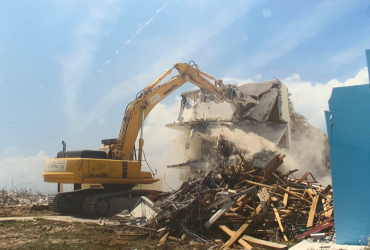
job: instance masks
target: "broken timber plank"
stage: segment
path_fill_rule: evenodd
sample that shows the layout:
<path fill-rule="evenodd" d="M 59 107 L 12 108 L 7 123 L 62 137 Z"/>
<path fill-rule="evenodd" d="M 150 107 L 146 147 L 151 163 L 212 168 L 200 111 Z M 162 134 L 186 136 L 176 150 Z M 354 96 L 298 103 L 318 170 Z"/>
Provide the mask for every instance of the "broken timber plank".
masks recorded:
<path fill-rule="evenodd" d="M 168 235 L 168 240 L 177 241 L 181 241 L 181 239 L 175 237 L 169 236 Z"/>
<path fill-rule="evenodd" d="M 235 234 L 235 231 L 230 230 L 229 228 L 224 225 L 220 225 L 219 227 L 227 234 L 231 237 Z M 249 250 L 253 249 L 253 247 L 242 239 L 240 239 L 239 238 L 238 243 L 246 249 L 250 249 Z"/>
<path fill-rule="evenodd" d="M 308 228 L 313 226 L 314 219 L 316 208 L 319 198 L 319 197 L 317 194 L 313 199 L 313 201 L 309 212 L 309 216 L 308 218 L 306 227 Z"/>
<path fill-rule="evenodd" d="M 169 235 L 169 232 L 168 232 L 160 239 L 159 243 L 161 244 L 164 243 L 167 239 Z"/>
<path fill-rule="evenodd" d="M 207 229 L 213 225 L 224 213 L 226 213 L 235 202 L 234 200 L 230 200 L 209 219 L 204 225 Z"/>
<path fill-rule="evenodd" d="M 286 194 L 285 192 L 283 201 L 284 209 L 286 207 L 288 202 L 288 198 L 289 194 L 287 192 Z M 289 191 L 289 187 L 287 187 L 287 191 Z"/>
<path fill-rule="evenodd" d="M 278 154 L 265 166 L 263 170 L 268 173 L 271 174 L 277 170 L 282 164 L 285 157 L 285 155 L 282 155 Z"/>
<path fill-rule="evenodd" d="M 288 240 L 285 234 L 284 233 L 284 229 L 282 225 L 280 216 L 277 209 L 275 208 L 273 208 L 273 210 L 275 214 L 277 221 L 279 225 L 279 227 L 281 231 L 283 234 L 285 241 L 289 241 Z"/>
<path fill-rule="evenodd" d="M 322 192 L 323 195 L 328 195 L 332 188 L 333 187 L 329 184 Z"/>
<path fill-rule="evenodd" d="M 247 183 L 254 185 L 256 185 L 268 188 L 272 188 L 272 186 L 260 183 L 246 180 Z"/>
<path fill-rule="evenodd" d="M 282 249 L 287 249 L 288 246 L 286 245 L 276 243 L 263 240 L 258 239 L 250 236 L 243 236 L 242 239 L 246 241 L 252 245 L 254 246 L 265 247 L 266 247 L 279 250 Z"/>
<path fill-rule="evenodd" d="M 287 190 L 279 186 L 277 188 L 284 192 L 289 194 L 297 198 L 298 198 L 298 200 L 304 201 L 310 204 L 310 205 L 313 204 L 309 201 L 305 199 L 301 198 L 301 196 L 297 195 L 297 194 Z"/>
<path fill-rule="evenodd" d="M 252 220 L 249 220 L 241 226 L 236 233 L 234 233 L 231 237 L 222 247 L 222 249 L 226 249 L 230 247 L 241 235 L 252 222 Z"/>

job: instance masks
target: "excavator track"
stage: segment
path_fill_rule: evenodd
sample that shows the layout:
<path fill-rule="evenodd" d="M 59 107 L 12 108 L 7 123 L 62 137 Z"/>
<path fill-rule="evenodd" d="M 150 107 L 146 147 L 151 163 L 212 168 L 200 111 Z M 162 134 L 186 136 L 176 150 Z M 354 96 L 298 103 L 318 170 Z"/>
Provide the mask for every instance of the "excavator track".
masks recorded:
<path fill-rule="evenodd" d="M 69 214 L 79 214 L 83 212 L 82 207 L 83 202 L 88 195 L 105 192 L 107 190 L 101 189 L 82 189 L 80 190 L 71 191 L 69 192 L 59 193 L 53 196 L 48 197 L 48 201 L 49 209 L 50 210 L 56 213 Z"/>
<path fill-rule="evenodd" d="M 109 217 L 114 215 L 126 209 L 130 211 L 137 202 L 141 196 L 147 196 L 150 192 L 146 190 L 126 190 L 124 191 L 119 191 L 96 194 L 90 195 L 84 200 L 83 205 L 83 213 L 91 217 Z"/>
<path fill-rule="evenodd" d="M 105 217 L 112 216 L 126 209 L 131 210 L 141 196 L 147 196 L 150 192 L 147 190 L 127 190 L 117 191 L 102 189 L 82 189 L 79 190 L 57 194 L 48 198 L 49 208 L 52 211 L 56 213 L 76 215 L 80 215 L 83 214 L 90 217 Z"/>

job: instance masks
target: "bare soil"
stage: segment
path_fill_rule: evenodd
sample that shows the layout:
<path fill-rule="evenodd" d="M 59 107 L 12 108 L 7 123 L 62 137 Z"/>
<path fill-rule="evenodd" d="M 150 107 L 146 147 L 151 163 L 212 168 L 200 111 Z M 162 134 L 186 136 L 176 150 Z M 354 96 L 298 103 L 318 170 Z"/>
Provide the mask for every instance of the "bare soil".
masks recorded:
<path fill-rule="evenodd" d="M 166 242 L 164 245 L 158 246 L 158 239 L 148 239 L 148 235 L 136 236 L 126 236 L 126 234 L 143 234 L 142 230 L 129 229 L 122 226 L 112 228 L 90 223 L 52 221 L 41 219 L 36 219 L 28 221 L 4 221 L 0 222 L 0 249 L 90 249 L 94 250 L 103 249 L 208 249 L 209 246 L 200 245 L 190 242 Z"/>
<path fill-rule="evenodd" d="M 39 207 L 27 207 L 23 206 L 25 207 L 7 207 L 9 208 L 0 207 L 0 217 L 33 217 L 40 216 L 55 215 L 55 213 L 46 209 L 42 208 L 41 206 Z"/>

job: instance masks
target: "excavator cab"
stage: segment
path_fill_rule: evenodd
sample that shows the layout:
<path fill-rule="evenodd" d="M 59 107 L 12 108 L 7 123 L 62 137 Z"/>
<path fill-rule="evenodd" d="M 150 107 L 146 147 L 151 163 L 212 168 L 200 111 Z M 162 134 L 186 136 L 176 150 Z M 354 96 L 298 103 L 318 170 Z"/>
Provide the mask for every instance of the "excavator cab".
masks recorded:
<path fill-rule="evenodd" d="M 106 152 L 107 156 L 108 159 L 112 159 L 112 152 L 115 148 L 117 143 L 117 139 L 106 139 L 102 140 L 102 142 L 103 145 L 99 148 L 99 151 L 103 151 Z"/>

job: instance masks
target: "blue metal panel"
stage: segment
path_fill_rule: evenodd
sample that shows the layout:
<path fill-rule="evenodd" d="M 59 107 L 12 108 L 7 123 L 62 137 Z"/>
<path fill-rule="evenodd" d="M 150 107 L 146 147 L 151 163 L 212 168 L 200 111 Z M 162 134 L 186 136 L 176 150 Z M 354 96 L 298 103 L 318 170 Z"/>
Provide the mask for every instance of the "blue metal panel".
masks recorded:
<path fill-rule="evenodd" d="M 369 80 L 369 84 L 370 82 L 370 50 L 366 50 L 365 53 L 366 51 L 367 64 L 368 72 Z"/>
<path fill-rule="evenodd" d="M 335 226 L 336 230 L 336 244 L 367 245 L 367 240 L 370 234 L 370 218 L 369 214 L 370 202 L 370 183 L 369 179 L 370 175 L 370 112 L 367 110 L 370 105 L 370 89 L 368 84 L 364 85 L 334 88 L 329 103 L 330 112 L 325 112 L 330 149 L 331 166 L 333 186 Z"/>

